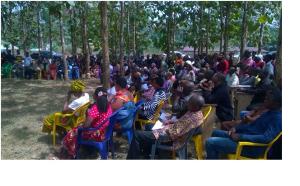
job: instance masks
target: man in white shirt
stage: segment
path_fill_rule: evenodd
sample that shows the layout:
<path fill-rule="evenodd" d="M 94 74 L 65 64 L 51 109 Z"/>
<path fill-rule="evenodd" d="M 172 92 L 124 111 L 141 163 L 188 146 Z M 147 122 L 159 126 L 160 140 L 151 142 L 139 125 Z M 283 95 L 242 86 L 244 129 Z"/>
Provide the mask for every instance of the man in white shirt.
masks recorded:
<path fill-rule="evenodd" d="M 29 55 L 29 52 L 26 52 L 25 55 L 24 62 L 25 78 L 31 79 L 32 77 L 33 71 L 31 67 L 32 65 L 32 59 Z"/>

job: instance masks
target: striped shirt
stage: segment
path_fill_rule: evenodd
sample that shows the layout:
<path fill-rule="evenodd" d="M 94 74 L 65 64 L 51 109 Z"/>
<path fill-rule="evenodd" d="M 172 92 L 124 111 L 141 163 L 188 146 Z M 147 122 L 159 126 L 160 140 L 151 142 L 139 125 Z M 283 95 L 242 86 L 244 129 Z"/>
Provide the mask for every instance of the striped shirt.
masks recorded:
<path fill-rule="evenodd" d="M 155 111 L 161 100 L 165 101 L 166 99 L 166 94 L 163 88 L 158 88 L 160 89 L 155 90 L 155 92 L 151 100 L 144 103 L 144 110 L 143 114 L 146 118 L 150 120 L 153 119 Z"/>

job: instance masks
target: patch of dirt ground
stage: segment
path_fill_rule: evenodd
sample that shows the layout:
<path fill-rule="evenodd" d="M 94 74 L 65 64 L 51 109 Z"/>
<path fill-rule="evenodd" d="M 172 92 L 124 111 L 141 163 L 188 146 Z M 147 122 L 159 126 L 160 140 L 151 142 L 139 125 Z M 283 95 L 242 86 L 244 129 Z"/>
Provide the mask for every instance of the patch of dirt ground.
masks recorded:
<path fill-rule="evenodd" d="M 1 82 L 1 159 L 18 159 L 22 160 L 37 159 L 47 159 L 49 155 L 54 153 L 51 136 L 41 131 L 43 118 L 49 114 L 62 110 L 63 105 L 70 82 L 45 80 L 28 80 L 2 79 Z M 114 139 L 115 143 L 116 159 L 125 159 L 128 148 L 127 138 L 115 136 Z M 99 80 L 93 79 L 89 80 L 84 80 L 87 85 L 86 93 L 87 91 L 90 95 L 90 99 L 92 99 L 92 94 L 96 87 L 100 85 Z M 195 155 L 193 147 L 190 143 L 189 154 L 189 158 L 193 160 Z M 82 158 L 86 159 L 95 159 L 99 158 L 95 151 L 93 156 L 89 155 Z M 57 143 L 60 143 L 61 139 L 60 137 Z M 111 159 L 111 155 L 109 155 L 109 159 Z"/>

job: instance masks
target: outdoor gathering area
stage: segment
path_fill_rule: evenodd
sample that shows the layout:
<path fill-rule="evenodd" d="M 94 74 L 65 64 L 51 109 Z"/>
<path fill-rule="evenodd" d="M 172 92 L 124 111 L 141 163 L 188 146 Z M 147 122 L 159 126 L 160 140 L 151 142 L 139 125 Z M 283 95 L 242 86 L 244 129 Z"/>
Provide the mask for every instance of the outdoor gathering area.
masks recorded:
<path fill-rule="evenodd" d="M 2 1 L 1 6 L 1 160 L 70 160 L 91 159 L 138 160 L 155 159 L 159 160 L 254 159 L 282 159 L 282 56 L 281 52 L 282 6 L 280 1 L 237 1 L 233 2 L 217 1 L 124 1 L 103 2 L 67 1 L 58 2 L 35 1 Z"/>

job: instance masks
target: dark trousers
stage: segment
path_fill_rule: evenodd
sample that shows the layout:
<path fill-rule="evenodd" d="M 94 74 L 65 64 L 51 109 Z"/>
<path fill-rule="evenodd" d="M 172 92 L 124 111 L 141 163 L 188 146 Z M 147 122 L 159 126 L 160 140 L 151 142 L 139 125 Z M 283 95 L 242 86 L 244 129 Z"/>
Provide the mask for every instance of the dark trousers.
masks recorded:
<path fill-rule="evenodd" d="M 150 159 L 150 156 L 152 144 L 154 144 L 156 140 L 155 136 L 153 135 L 152 131 L 135 131 L 133 137 L 132 142 L 131 142 L 127 156 L 127 159 Z"/>
<path fill-rule="evenodd" d="M 127 159 L 150 159 L 151 149 L 152 145 L 155 143 L 156 139 L 152 132 L 153 131 L 135 131 L 133 137 L 132 142 L 131 142 L 127 156 Z M 160 136 L 160 139 L 164 141 L 168 141 L 171 139 L 167 136 Z"/>
<path fill-rule="evenodd" d="M 25 67 L 25 78 L 27 79 L 31 79 L 33 74 L 33 70 L 29 67 Z"/>

